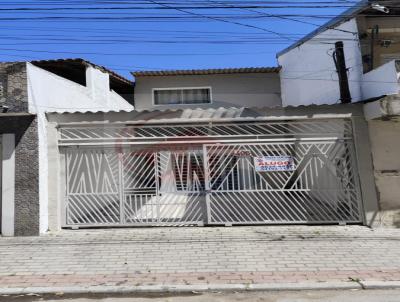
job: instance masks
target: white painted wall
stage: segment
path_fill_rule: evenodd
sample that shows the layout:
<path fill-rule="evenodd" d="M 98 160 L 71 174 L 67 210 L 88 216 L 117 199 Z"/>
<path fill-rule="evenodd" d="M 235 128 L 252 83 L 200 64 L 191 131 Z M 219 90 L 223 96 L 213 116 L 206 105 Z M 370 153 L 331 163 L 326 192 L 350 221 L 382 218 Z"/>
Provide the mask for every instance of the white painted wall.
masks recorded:
<path fill-rule="evenodd" d="M 363 75 L 363 79 L 361 87 L 362 89 L 362 96 L 364 100 L 389 95 L 397 95 L 399 92 L 399 88 L 400 88 L 398 80 L 399 79 L 399 75 L 396 69 L 396 62 L 397 61 L 393 60 Z"/>
<path fill-rule="evenodd" d="M 334 48 L 334 42 L 339 41 L 344 41 L 344 49 L 347 67 L 350 68 L 349 73 L 350 90 L 353 102 L 360 101 L 362 97 L 360 84 L 362 79 L 362 60 L 358 38 L 358 31 L 356 20 L 352 19 L 336 27 L 337 30 L 330 29 L 315 36 L 315 37 L 301 45 L 278 57 L 278 61 L 282 68 L 280 73 L 281 78 L 282 101 L 284 106 L 293 106 L 313 104 L 334 104 L 339 102 L 340 94 L 337 74 L 332 55 Z M 326 44 L 328 38 L 332 43 Z"/>
<path fill-rule="evenodd" d="M 1 157 L 0 177 L 1 185 L 0 183 L 1 193 L 1 236 L 14 236 L 14 226 L 15 218 L 14 220 L 15 204 L 15 138 L 15 134 L 2 134 L 1 137 L 0 147 L 1 147 L 0 153 Z"/>
<path fill-rule="evenodd" d="M 133 110 L 133 106 L 116 93 L 109 90 L 109 75 L 99 70 L 89 66 L 86 71 L 87 81 L 86 87 L 56 75 L 31 64 L 27 62 L 28 91 L 29 113 L 37 114 L 38 123 L 39 149 L 39 191 L 40 213 L 40 232 L 43 233 L 48 230 L 48 209 L 49 205 L 48 190 L 48 177 L 49 173 L 48 156 L 47 120 L 45 114 L 47 112 L 65 112 L 106 111 Z"/>
<path fill-rule="evenodd" d="M 99 70 L 92 67 L 88 67 L 86 72 L 87 82 L 87 86 L 83 86 L 47 71 L 31 64 L 27 62 L 29 101 L 29 113 L 52 112 L 67 112 L 104 111 L 133 110 L 133 106 L 128 103 L 125 99 L 109 89 L 109 75 Z"/>

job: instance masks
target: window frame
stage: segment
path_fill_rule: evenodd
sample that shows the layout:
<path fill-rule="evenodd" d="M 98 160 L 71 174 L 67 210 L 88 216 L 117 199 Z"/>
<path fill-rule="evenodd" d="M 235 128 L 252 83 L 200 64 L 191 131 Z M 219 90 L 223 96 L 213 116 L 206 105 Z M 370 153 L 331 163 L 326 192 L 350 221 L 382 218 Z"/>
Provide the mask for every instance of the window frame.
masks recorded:
<path fill-rule="evenodd" d="M 152 88 L 152 105 L 155 106 L 191 106 L 195 105 L 195 106 L 211 104 L 213 103 L 212 87 L 210 86 L 197 86 L 195 87 L 176 87 L 156 88 Z M 206 103 L 187 103 L 167 104 L 156 104 L 155 101 L 155 91 L 180 90 L 191 90 L 193 89 L 208 89 L 209 91 L 210 101 Z"/>

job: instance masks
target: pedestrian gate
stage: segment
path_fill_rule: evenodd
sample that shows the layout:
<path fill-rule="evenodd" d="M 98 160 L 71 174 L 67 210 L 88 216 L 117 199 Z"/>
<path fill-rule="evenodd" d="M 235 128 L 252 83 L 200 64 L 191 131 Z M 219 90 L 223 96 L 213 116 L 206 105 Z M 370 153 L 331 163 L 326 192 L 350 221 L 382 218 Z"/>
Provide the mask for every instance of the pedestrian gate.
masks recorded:
<path fill-rule="evenodd" d="M 284 131 L 268 138 L 248 136 L 247 141 L 223 139 L 211 142 L 212 134 L 208 131 L 208 141 L 201 141 L 148 144 L 111 144 L 99 146 L 71 146 L 64 149 L 66 172 L 65 219 L 64 226 L 161 225 L 216 225 L 298 223 L 358 223 L 362 221 L 357 177 L 351 133 L 351 123 L 347 121 L 336 121 L 335 136 L 327 134 L 323 137 L 315 137 L 319 132 L 315 131 L 316 123 L 310 123 L 297 134 L 295 122 L 286 122 Z M 283 158 L 290 161 L 290 165 L 280 169 L 266 169 L 259 161 Z M 61 128 L 61 144 L 73 139 L 76 144 L 78 129 L 69 129 L 63 133 Z M 258 131 L 264 130 L 262 125 L 258 125 Z M 232 124 L 231 135 L 235 134 Z M 103 133 L 111 134 L 109 129 Z M 272 126 L 264 123 L 266 127 Z"/>

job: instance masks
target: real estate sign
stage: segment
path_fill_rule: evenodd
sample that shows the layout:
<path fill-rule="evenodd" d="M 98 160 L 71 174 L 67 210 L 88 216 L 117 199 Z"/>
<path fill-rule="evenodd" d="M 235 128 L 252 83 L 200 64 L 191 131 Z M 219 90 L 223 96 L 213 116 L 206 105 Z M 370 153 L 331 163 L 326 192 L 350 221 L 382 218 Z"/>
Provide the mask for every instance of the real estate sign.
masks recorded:
<path fill-rule="evenodd" d="M 293 171 L 295 170 L 295 166 L 294 162 L 293 157 L 289 156 L 263 156 L 261 157 L 254 157 L 254 162 L 255 170 L 258 172 L 262 172 L 283 171 Z"/>

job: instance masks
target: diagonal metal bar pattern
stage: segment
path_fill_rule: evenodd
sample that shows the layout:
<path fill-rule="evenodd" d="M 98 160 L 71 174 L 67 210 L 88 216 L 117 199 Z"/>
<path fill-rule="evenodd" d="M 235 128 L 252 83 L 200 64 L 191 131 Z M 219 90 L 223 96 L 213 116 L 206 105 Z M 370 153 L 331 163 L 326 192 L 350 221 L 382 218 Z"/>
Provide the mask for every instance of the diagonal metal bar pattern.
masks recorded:
<path fill-rule="evenodd" d="M 94 148 L 84 149 L 71 148 L 66 151 L 66 169 L 67 173 L 66 182 L 66 225 L 94 226 L 109 225 L 194 225 L 203 224 L 205 199 L 204 192 L 204 167 L 202 149 L 174 150 L 153 151 L 144 149 L 134 150 L 103 150 Z"/>
<path fill-rule="evenodd" d="M 118 192 L 119 185 L 118 178 L 118 158 L 117 154 L 100 150 L 81 150 L 77 152 L 73 150 L 67 150 L 66 155 L 67 171 L 66 224 L 71 225 L 114 224 L 120 222 L 120 208 Z"/>
<path fill-rule="evenodd" d="M 351 137 L 351 122 L 348 120 L 341 120 L 329 119 L 327 120 L 317 120 L 264 122 L 222 123 L 188 125 L 184 124 L 158 125 L 124 126 L 79 126 L 73 127 L 63 126 L 59 129 L 60 139 L 60 143 L 76 142 L 83 141 L 105 141 L 109 140 L 113 141 L 140 140 L 149 140 L 181 138 L 202 138 L 235 137 L 252 137 L 256 136 L 269 137 L 296 137 L 301 136 L 305 137 L 316 136 Z"/>
<path fill-rule="evenodd" d="M 221 144 L 207 145 L 206 149 L 210 164 L 207 168 L 211 190 L 209 194 L 210 202 L 210 223 L 215 224 L 289 223 L 313 223 L 340 222 L 353 223 L 362 221 L 359 209 L 359 195 L 353 169 L 353 152 L 350 144 L 344 140 L 333 140 L 335 141 L 244 144 Z M 275 156 L 277 155 L 288 155 L 293 157 L 296 167 L 295 171 L 265 172 L 255 172 L 253 157 L 258 156 Z"/>
<path fill-rule="evenodd" d="M 358 223 L 362 221 L 361 206 L 350 123 L 346 120 L 273 122 L 200 125 L 186 125 L 91 128 L 60 128 L 61 141 L 81 141 L 150 138 L 179 138 L 182 142 L 185 137 L 249 136 L 250 143 L 235 143 L 227 140 L 211 144 L 189 142 L 183 145 L 157 145 L 153 148 L 133 146 L 106 148 L 96 146 L 65 148 L 66 167 L 65 226 L 159 225 L 246 224 L 290 223 Z M 291 171 L 257 172 L 254 165 L 254 158 L 263 156 L 289 156 L 294 160 L 295 169 Z M 268 140 L 255 143 L 259 136 L 272 136 Z"/>

